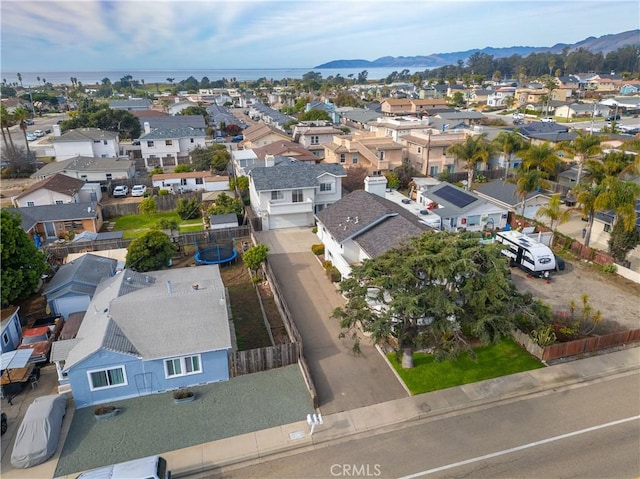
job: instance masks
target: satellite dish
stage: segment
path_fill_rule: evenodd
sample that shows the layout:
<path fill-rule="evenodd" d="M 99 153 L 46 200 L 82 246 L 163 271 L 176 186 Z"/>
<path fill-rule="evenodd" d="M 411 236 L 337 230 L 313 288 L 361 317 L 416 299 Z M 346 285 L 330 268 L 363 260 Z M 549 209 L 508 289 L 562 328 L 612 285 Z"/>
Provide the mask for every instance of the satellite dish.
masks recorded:
<path fill-rule="evenodd" d="M 465 186 L 467 186 L 468 182 L 468 180 L 462 180 L 461 183 L 462 184 Z"/>
<path fill-rule="evenodd" d="M 90 205 L 87 209 L 87 212 L 90 213 L 91 213 L 92 209 Z"/>

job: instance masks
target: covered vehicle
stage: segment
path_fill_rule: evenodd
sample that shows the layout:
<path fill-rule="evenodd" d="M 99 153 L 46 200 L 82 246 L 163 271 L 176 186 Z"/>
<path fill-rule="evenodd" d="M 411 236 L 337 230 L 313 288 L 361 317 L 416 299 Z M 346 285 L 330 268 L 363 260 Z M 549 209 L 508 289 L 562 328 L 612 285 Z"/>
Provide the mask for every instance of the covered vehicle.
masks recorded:
<path fill-rule="evenodd" d="M 87 471 L 79 475 L 77 479 L 171 479 L 171 473 L 168 469 L 166 460 L 160 456 L 152 456 L 143 458 L 107 466 Z"/>
<path fill-rule="evenodd" d="M 17 468 L 26 468 L 35 466 L 44 462 L 54 455 L 58 445 L 63 419 L 66 412 L 67 398 L 63 395 L 48 395 L 36 398 L 26 411 L 24 418 L 16 434 L 16 438 L 11 456 L 11 464 Z"/>

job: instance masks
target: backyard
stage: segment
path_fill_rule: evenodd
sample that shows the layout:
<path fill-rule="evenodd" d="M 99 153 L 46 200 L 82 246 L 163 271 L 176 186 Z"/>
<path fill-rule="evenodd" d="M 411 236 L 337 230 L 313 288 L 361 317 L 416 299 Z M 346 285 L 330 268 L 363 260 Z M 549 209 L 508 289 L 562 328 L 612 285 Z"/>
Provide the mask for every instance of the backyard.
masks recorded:
<path fill-rule="evenodd" d="M 180 227 L 179 232 L 203 231 L 202 218 L 197 218 L 189 220 L 183 220 L 174 212 L 165 212 L 163 213 L 155 213 L 147 215 L 140 214 L 136 215 L 128 215 L 119 217 L 115 219 L 115 223 L 113 229 L 115 231 L 123 231 L 124 238 L 136 238 L 157 225 L 160 220 L 177 221 Z"/>

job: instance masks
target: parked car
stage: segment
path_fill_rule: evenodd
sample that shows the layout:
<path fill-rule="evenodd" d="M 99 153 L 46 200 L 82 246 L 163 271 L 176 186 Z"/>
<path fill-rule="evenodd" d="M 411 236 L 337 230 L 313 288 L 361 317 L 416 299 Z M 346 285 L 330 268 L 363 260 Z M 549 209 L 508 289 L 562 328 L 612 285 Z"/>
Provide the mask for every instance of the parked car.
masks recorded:
<path fill-rule="evenodd" d="M 217 136 L 214 141 L 217 143 L 223 143 L 225 142 L 225 138 L 221 136 Z"/>
<path fill-rule="evenodd" d="M 142 196 L 146 193 L 147 187 L 144 185 L 134 185 L 131 191 L 131 196 L 138 197 Z"/>
<path fill-rule="evenodd" d="M 232 136 L 231 142 L 239 142 L 243 141 L 243 136 L 244 135 L 240 134 L 233 137 Z"/>
<path fill-rule="evenodd" d="M 555 119 L 550 117 L 546 117 L 548 118 L 543 118 L 540 120 L 544 123 L 555 123 Z"/>
<path fill-rule="evenodd" d="M 7 416 L 5 412 L 1 412 L 0 422 L 1 428 L 1 434 L 4 435 L 8 428 L 8 423 Z"/>
<path fill-rule="evenodd" d="M 54 455 L 58 445 L 63 419 L 66 413 L 67 396 L 58 394 L 37 397 L 28 408 L 17 432 L 16 438 L 11 456 L 11 464 L 17 468 L 26 468 L 35 466 L 44 462 Z"/>
<path fill-rule="evenodd" d="M 620 115 L 617 115 L 611 114 L 607 116 L 606 121 L 608 121 L 608 122 L 616 120 L 616 121 L 621 119 Z"/>
<path fill-rule="evenodd" d="M 33 119 L 27 119 L 25 123 L 30 126 L 34 125 L 35 123 Z"/>
<path fill-rule="evenodd" d="M 166 460 L 160 456 L 152 456 L 102 467 L 87 471 L 79 475 L 76 479 L 103 479 L 107 478 L 112 479 L 171 479 L 171 473 L 168 469 Z"/>
<path fill-rule="evenodd" d="M 128 187 L 125 185 L 119 185 L 114 188 L 112 195 L 114 197 L 124 197 L 128 195 Z"/>
<path fill-rule="evenodd" d="M 39 138 L 44 136 L 45 134 L 46 133 L 42 130 L 39 129 L 34 131 L 34 135 Z"/>
<path fill-rule="evenodd" d="M 27 141 L 34 141 L 38 138 L 34 133 L 28 132 L 27 134 L 26 132 L 26 137 Z"/>

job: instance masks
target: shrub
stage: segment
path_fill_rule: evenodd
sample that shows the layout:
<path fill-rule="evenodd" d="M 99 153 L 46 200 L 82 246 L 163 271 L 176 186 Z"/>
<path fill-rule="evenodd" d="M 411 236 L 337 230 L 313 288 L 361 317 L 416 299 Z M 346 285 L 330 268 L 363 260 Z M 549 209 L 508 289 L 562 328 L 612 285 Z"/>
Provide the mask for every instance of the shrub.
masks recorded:
<path fill-rule="evenodd" d="M 185 399 L 193 396 L 195 394 L 191 391 L 186 389 L 180 389 L 173 392 L 173 398 L 176 399 Z"/>
<path fill-rule="evenodd" d="M 98 415 L 97 416 L 111 413 L 117 409 L 116 406 L 112 405 L 101 405 L 94 408 L 94 415 Z"/>
<path fill-rule="evenodd" d="M 325 251 L 324 244 L 313 244 L 311 248 L 311 251 L 316 255 L 323 255 Z"/>
<path fill-rule="evenodd" d="M 161 189 L 158 191 L 158 195 L 161 196 L 165 196 L 170 194 L 168 190 L 166 189 Z"/>
<path fill-rule="evenodd" d="M 329 277 L 333 283 L 337 283 L 341 281 L 341 275 L 338 269 L 337 268 L 332 266 L 328 271 L 329 275 Z"/>
<path fill-rule="evenodd" d="M 608 264 L 603 266 L 602 270 L 604 273 L 611 274 L 615 274 L 617 271 L 617 265 L 613 264 Z"/>
<path fill-rule="evenodd" d="M 330 260 L 326 260 L 322 263 L 322 267 L 326 270 L 329 270 L 333 265 L 331 261 Z"/>
<path fill-rule="evenodd" d="M 312 233 L 316 234 L 318 230 L 317 226 L 314 226 L 312 229 Z"/>
<path fill-rule="evenodd" d="M 200 215 L 200 203 L 197 198 L 193 198 L 189 200 L 184 198 L 180 198 L 176 204 L 176 212 L 182 220 L 186 220 L 198 218 Z"/>

